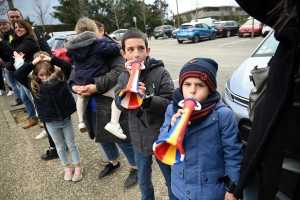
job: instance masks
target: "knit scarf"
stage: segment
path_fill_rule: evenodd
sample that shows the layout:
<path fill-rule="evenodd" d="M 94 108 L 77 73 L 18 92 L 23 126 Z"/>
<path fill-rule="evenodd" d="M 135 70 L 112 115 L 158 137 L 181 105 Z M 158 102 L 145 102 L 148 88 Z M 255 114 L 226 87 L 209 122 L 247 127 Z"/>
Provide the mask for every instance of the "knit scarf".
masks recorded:
<path fill-rule="evenodd" d="M 197 111 L 194 111 L 191 115 L 189 121 L 191 121 L 191 125 L 196 124 L 200 122 L 205 119 L 206 116 L 211 113 L 212 110 L 216 104 L 220 99 L 220 95 L 219 92 L 216 91 L 208 97 L 205 101 L 201 102 L 201 110 Z M 178 87 L 174 92 L 173 95 L 173 109 L 174 113 L 177 113 L 178 109 L 182 109 L 178 104 L 181 100 L 185 100 L 184 99 L 182 92 Z"/>

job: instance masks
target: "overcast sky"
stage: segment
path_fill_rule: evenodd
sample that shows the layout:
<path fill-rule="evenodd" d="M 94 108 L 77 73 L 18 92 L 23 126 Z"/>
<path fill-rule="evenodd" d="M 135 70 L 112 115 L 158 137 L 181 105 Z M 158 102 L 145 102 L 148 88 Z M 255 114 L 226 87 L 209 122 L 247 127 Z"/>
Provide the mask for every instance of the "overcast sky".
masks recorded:
<path fill-rule="evenodd" d="M 237 6 L 237 3 L 233 0 L 177 0 L 178 3 L 178 12 L 180 13 L 194 9 L 195 9 L 196 5 L 198 6 L 196 7 L 211 6 L 219 6 L 228 5 Z M 24 17 L 29 16 L 31 20 L 37 22 L 37 18 L 34 17 L 34 12 L 32 8 L 34 5 L 34 0 L 13 0 L 14 2 L 14 6 L 21 10 L 22 13 Z M 167 0 L 170 8 L 174 14 L 177 14 L 176 1 L 176 0 Z M 58 0 L 41 0 L 44 2 L 51 2 L 49 10 L 49 13 L 52 13 L 53 11 L 52 7 L 55 6 L 59 5 L 59 4 Z M 52 20 L 52 24 L 58 24 L 61 22 L 58 20 L 53 18 Z M 146 3 L 152 3 L 155 1 L 153 0 L 145 0 Z"/>

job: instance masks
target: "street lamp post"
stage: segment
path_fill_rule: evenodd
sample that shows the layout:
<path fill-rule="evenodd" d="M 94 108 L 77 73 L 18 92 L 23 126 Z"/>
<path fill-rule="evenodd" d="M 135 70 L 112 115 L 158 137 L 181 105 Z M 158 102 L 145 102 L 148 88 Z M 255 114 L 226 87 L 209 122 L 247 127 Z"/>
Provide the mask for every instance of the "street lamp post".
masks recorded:
<path fill-rule="evenodd" d="M 134 15 L 133 20 L 135 24 L 135 28 L 137 28 L 136 21 L 136 17 Z"/>

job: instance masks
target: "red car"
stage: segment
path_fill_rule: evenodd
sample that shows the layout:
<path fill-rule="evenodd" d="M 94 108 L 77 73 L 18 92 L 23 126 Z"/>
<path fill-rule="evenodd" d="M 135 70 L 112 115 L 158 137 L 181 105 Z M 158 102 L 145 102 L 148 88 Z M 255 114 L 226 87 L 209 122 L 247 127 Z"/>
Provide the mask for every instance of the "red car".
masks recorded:
<path fill-rule="evenodd" d="M 239 37 L 247 36 L 251 36 L 252 32 L 252 26 L 254 30 L 254 36 L 261 36 L 262 34 L 262 29 L 264 25 L 264 24 L 255 19 L 249 19 L 247 22 L 240 27 L 238 33 Z M 253 22 L 254 20 L 254 24 L 253 26 Z"/>
<path fill-rule="evenodd" d="M 52 46 L 51 52 L 52 50 L 52 56 L 54 56 L 65 60 L 69 62 L 72 62 L 70 58 L 66 56 L 67 50 L 64 46 L 64 44 L 69 38 L 71 39 L 76 36 L 74 35 L 61 35 L 56 37 Z"/>

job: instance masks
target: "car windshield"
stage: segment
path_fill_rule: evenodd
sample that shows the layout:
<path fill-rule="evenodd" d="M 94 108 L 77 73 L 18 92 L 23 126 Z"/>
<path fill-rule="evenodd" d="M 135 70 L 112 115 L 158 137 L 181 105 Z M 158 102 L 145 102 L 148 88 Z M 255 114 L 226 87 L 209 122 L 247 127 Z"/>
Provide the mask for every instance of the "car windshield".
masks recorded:
<path fill-rule="evenodd" d="M 251 19 L 247 21 L 244 25 L 252 25 L 253 21 L 252 23 L 253 20 Z M 262 22 L 258 22 L 260 21 L 254 19 L 254 25 L 258 25 Z"/>
<path fill-rule="evenodd" d="M 161 30 L 162 28 L 162 26 L 158 26 L 160 27 L 156 27 L 155 30 Z"/>
<path fill-rule="evenodd" d="M 223 24 L 221 23 L 214 23 L 213 25 L 218 28 L 221 27 L 222 27 Z"/>
<path fill-rule="evenodd" d="M 279 43 L 275 38 L 274 35 L 274 31 L 260 46 L 255 52 L 254 51 L 253 57 L 259 57 L 272 56 L 274 55 L 276 50 Z"/>
<path fill-rule="evenodd" d="M 182 29 L 189 29 L 193 27 L 192 25 L 183 25 L 179 28 Z"/>
<path fill-rule="evenodd" d="M 52 49 L 57 49 L 62 48 L 65 42 L 65 39 L 56 39 L 53 44 L 52 47 Z"/>

